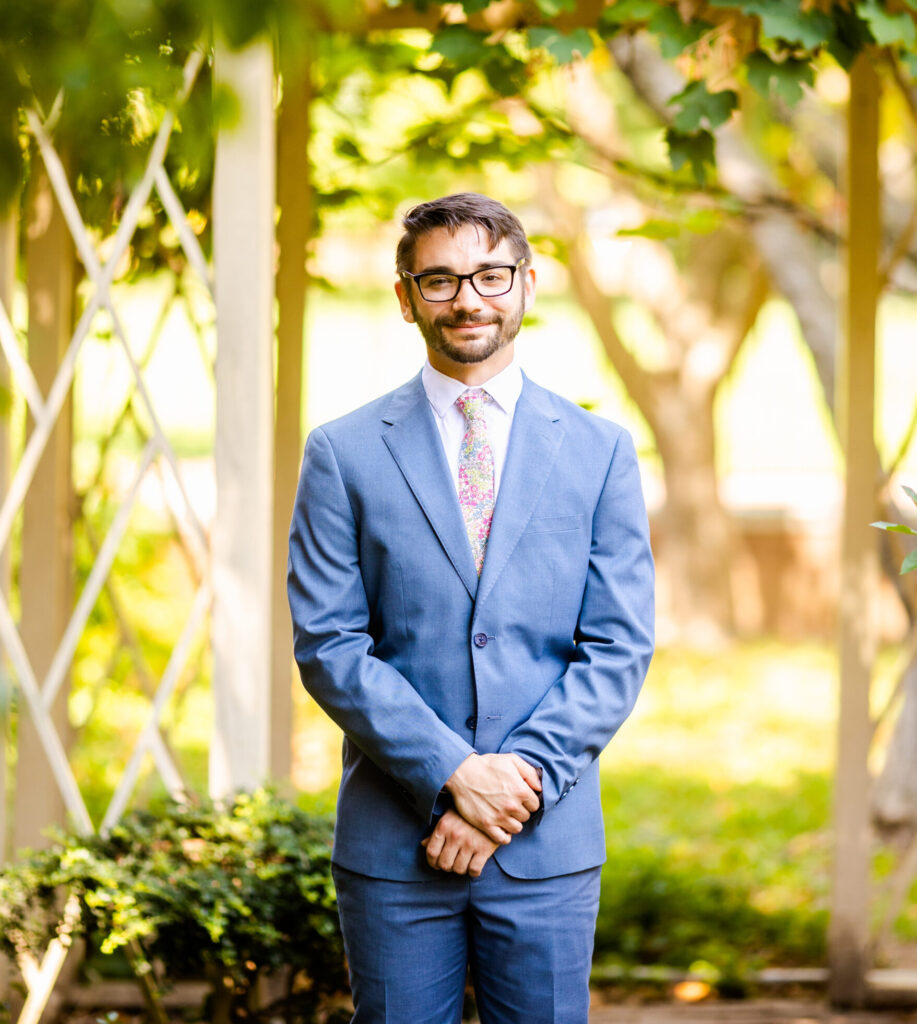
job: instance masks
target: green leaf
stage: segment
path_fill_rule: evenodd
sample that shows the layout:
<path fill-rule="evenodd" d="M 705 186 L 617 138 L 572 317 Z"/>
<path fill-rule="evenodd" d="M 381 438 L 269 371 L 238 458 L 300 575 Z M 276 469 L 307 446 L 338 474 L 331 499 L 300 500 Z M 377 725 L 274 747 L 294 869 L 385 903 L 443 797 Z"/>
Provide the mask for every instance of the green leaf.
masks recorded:
<path fill-rule="evenodd" d="M 917 504 L 917 492 L 913 489 L 906 485 L 903 485 L 903 489 L 915 504 Z"/>
<path fill-rule="evenodd" d="M 552 18 L 563 12 L 570 12 L 575 11 L 577 4 L 577 0 L 534 0 L 539 11 L 547 17 Z M 490 0 L 485 0 L 486 7 Z"/>
<path fill-rule="evenodd" d="M 904 51 L 898 55 L 899 60 L 903 63 L 911 77 L 917 79 L 917 52 L 909 51 Z"/>
<path fill-rule="evenodd" d="M 690 164 L 694 177 L 702 186 L 705 182 L 708 167 L 715 166 L 714 142 L 712 134 L 705 130 L 690 134 L 680 132 L 673 128 L 666 130 L 665 138 L 668 146 L 670 162 L 674 170 L 679 171 L 685 164 Z"/>
<path fill-rule="evenodd" d="M 617 0 L 617 2 L 603 10 L 600 20 L 600 28 L 603 24 L 617 26 L 625 23 L 649 19 L 657 12 L 659 7 L 658 0 Z"/>
<path fill-rule="evenodd" d="M 712 6 L 730 8 L 740 7 L 746 14 L 757 15 L 760 19 L 764 35 L 773 39 L 781 39 L 788 43 L 801 45 L 809 49 L 814 49 L 825 43 L 832 31 L 831 17 L 816 9 L 803 11 L 798 0 L 747 0 L 737 3 L 733 0 L 710 0 Z"/>
<path fill-rule="evenodd" d="M 512 56 L 501 46 L 493 45 L 488 47 L 490 51 L 488 58 L 481 66 L 482 71 L 491 87 L 502 96 L 516 96 L 522 91 L 526 77 L 526 63 Z"/>
<path fill-rule="evenodd" d="M 827 43 L 828 52 L 847 72 L 851 69 L 858 55 L 864 47 L 872 43 L 872 37 L 867 24 L 858 14 L 856 8 L 848 9 L 836 4 L 832 9 L 833 29 Z"/>
<path fill-rule="evenodd" d="M 911 47 L 917 42 L 917 27 L 912 16 L 906 10 L 890 14 L 879 0 L 863 0 L 858 6 L 858 13 L 866 21 L 877 44 L 883 46 L 901 44 L 906 48 Z"/>
<path fill-rule="evenodd" d="M 462 0 L 462 6 L 466 14 L 470 15 L 472 14 L 479 13 L 487 8 L 492 0 Z"/>
<path fill-rule="evenodd" d="M 804 59 L 788 58 L 778 62 L 773 60 L 762 51 L 757 51 L 750 55 L 747 61 L 748 80 L 754 89 L 768 99 L 773 89 L 789 106 L 794 106 L 803 96 L 802 84 L 811 85 L 814 79 L 814 72 L 810 63 Z"/>
<path fill-rule="evenodd" d="M 660 6 L 650 20 L 647 28 L 659 39 L 661 54 L 667 59 L 674 59 L 700 39 L 702 35 L 712 27 L 709 23 L 701 21 L 684 22 L 675 8 L 666 6 Z"/>
<path fill-rule="evenodd" d="M 738 104 L 738 95 L 730 89 L 711 94 L 703 81 L 691 82 L 682 92 L 670 98 L 669 104 L 681 106 L 673 121 L 676 131 L 685 134 L 690 134 L 702 127 L 713 129 L 725 122 Z"/>
<path fill-rule="evenodd" d="M 488 53 L 488 49 L 484 33 L 476 32 L 464 25 L 449 25 L 435 34 L 430 49 L 443 55 L 446 60 L 465 66 L 473 66 L 485 59 Z"/>
<path fill-rule="evenodd" d="M 903 560 L 900 571 L 901 576 L 917 568 L 917 548 L 915 550 L 909 553 L 907 557 Z"/>
<path fill-rule="evenodd" d="M 528 30 L 528 38 L 531 48 L 542 48 L 546 50 L 561 64 L 570 63 L 577 55 L 582 56 L 588 55 L 594 47 L 593 39 L 589 31 L 583 28 L 577 29 L 570 33 L 562 33 L 552 28 L 546 27 L 537 27 Z"/>
<path fill-rule="evenodd" d="M 892 523 L 884 521 L 878 521 L 868 525 L 890 532 L 902 533 L 909 535 L 917 536 L 917 531 L 905 525 L 901 524 Z"/>

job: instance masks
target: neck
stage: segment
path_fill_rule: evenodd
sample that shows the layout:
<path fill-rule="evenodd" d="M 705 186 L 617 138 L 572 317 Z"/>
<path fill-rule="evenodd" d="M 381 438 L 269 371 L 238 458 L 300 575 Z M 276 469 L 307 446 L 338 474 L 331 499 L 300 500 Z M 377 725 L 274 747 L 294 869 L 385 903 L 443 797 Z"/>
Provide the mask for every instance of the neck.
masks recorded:
<path fill-rule="evenodd" d="M 428 358 L 432 367 L 441 373 L 471 387 L 483 385 L 507 367 L 513 361 L 513 346 L 510 344 L 496 352 L 485 360 L 475 363 L 460 363 L 428 348 Z"/>

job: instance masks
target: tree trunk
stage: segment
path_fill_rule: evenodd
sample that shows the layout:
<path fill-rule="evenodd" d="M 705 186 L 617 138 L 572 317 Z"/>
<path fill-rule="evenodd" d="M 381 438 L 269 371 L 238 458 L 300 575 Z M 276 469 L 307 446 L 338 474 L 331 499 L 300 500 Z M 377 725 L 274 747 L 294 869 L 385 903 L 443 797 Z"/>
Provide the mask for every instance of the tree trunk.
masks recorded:
<path fill-rule="evenodd" d="M 889 743 L 884 766 L 873 788 L 872 801 L 872 813 L 874 821 L 883 829 L 892 831 L 917 829 L 917 658 L 910 663 L 905 675 L 902 707 Z"/>
<path fill-rule="evenodd" d="M 738 540 L 719 497 L 716 470 L 714 399 L 767 295 L 769 281 L 756 264 L 748 261 L 739 237 L 724 231 L 716 239 L 706 238 L 686 257 L 687 269 L 680 271 L 668 252 L 657 245 L 645 251 L 632 247 L 627 273 L 638 279 L 653 279 L 652 289 L 636 297 L 652 316 L 665 338 L 666 354 L 661 365 L 649 366 L 637 359 L 635 342 L 625 345 L 615 326 L 613 301 L 606 292 L 628 293 L 633 282 L 598 283 L 596 263 L 582 223 L 582 211 L 563 200 L 547 179 L 541 191 L 558 235 L 566 244 L 573 292 L 592 322 L 607 357 L 653 433 L 663 465 L 667 498 L 660 519 L 658 547 L 666 572 L 660 575 L 660 636 L 700 646 L 722 642 L 735 628 L 731 571 Z M 640 259 L 652 259 L 641 271 Z M 665 275 L 665 287 L 658 287 L 660 275 Z"/>
<path fill-rule="evenodd" d="M 735 626 L 730 568 L 736 543 L 736 533 L 719 498 L 715 460 L 715 438 L 712 394 L 695 397 L 680 387 L 666 387 L 660 397 L 654 425 L 655 440 L 663 463 L 666 498 L 659 520 L 660 538 L 657 545 L 660 561 L 665 565 L 669 591 L 668 603 L 676 637 L 702 647 L 721 641 Z"/>

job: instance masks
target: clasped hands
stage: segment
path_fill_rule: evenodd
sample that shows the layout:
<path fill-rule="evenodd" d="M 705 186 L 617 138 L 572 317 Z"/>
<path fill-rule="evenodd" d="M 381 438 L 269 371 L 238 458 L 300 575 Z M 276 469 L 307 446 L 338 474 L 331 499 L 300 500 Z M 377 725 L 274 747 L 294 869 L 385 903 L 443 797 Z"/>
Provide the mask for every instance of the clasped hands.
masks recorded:
<path fill-rule="evenodd" d="M 453 798 L 454 808 L 444 814 L 430 835 L 422 843 L 426 851 L 427 862 L 435 869 L 478 877 L 486 862 L 499 845 L 508 844 L 540 805 L 541 784 L 536 769 L 517 755 L 510 753 L 481 755 L 473 753 L 462 762 L 444 786 Z"/>

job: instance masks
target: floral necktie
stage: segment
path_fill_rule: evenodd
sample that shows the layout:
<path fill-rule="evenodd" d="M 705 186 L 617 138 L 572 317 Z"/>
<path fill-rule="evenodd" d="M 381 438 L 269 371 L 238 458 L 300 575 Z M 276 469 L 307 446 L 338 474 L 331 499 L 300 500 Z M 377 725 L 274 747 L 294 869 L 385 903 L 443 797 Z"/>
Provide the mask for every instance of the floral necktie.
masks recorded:
<path fill-rule="evenodd" d="M 462 441 L 459 458 L 459 499 L 478 575 L 480 576 L 493 515 L 494 503 L 494 462 L 493 453 L 487 439 L 487 426 L 483 408 L 488 397 L 483 388 L 467 389 L 456 401 L 466 420 L 466 428 Z"/>

